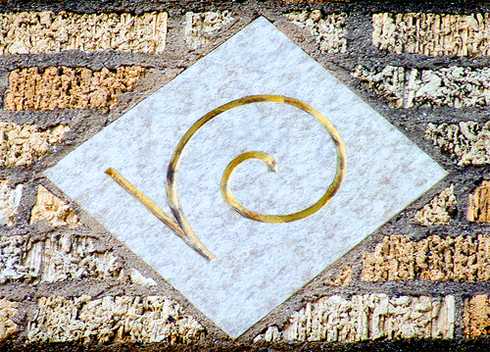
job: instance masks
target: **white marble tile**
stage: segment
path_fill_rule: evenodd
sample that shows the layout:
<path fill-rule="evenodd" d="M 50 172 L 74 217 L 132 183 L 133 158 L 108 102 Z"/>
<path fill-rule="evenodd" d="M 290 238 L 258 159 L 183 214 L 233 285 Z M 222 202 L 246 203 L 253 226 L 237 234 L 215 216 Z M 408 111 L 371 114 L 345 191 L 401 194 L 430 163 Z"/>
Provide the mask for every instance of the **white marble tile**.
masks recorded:
<path fill-rule="evenodd" d="M 238 336 L 337 259 L 399 212 L 446 175 L 445 171 L 381 116 L 288 39 L 264 18 L 259 18 L 240 32 L 67 156 L 45 173 L 54 183 L 180 291 L 200 310 L 231 336 Z M 240 216 L 225 203 L 219 191 L 220 178 L 226 165 L 236 155 L 247 150 L 261 150 L 272 154 L 278 161 L 278 173 L 270 173 L 259 161 L 250 161 L 240 167 L 231 182 L 239 199 L 250 208 L 270 213 L 290 212 L 310 204 L 319 197 L 335 173 L 335 150 L 329 136 L 312 117 L 290 106 L 264 103 L 245 106 L 226 112 L 200 130 L 185 151 L 177 182 L 183 209 L 197 234 L 218 258 L 210 263 L 190 248 L 135 200 L 103 173 L 106 168 L 114 167 L 166 210 L 165 181 L 167 164 L 180 137 L 200 117 L 214 108 L 231 100 L 253 94 L 273 94 L 290 96 L 307 102 L 330 118 L 345 141 L 347 157 L 347 173 L 341 188 L 332 201 L 311 217 L 287 224 L 260 223 Z"/>

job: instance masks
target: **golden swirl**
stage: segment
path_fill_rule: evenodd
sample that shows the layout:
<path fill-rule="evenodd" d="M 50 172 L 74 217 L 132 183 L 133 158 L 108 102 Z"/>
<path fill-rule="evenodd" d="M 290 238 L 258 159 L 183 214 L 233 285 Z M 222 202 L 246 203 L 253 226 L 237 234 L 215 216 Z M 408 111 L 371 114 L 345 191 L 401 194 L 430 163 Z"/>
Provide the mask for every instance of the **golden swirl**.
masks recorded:
<path fill-rule="evenodd" d="M 258 151 L 248 151 L 237 156 L 225 168 L 221 181 L 221 192 L 226 202 L 234 209 L 243 216 L 256 221 L 275 223 L 291 222 L 305 218 L 315 213 L 328 203 L 338 190 L 345 175 L 346 160 L 344 143 L 332 123 L 321 113 L 309 105 L 297 99 L 275 95 L 255 95 L 241 98 L 222 105 L 207 113 L 191 126 L 180 140 L 173 154 L 167 170 L 166 194 L 169 206 L 176 221 L 160 209 L 151 199 L 147 197 L 133 185 L 112 168 L 107 169 L 105 173 L 110 176 L 122 187 L 142 203 L 153 214 L 164 223 L 189 245 L 206 258 L 211 260 L 215 257 L 206 247 L 196 235 L 186 218 L 181 208 L 176 188 L 175 177 L 180 164 L 181 156 L 185 147 L 198 130 L 208 122 L 224 112 L 240 106 L 254 103 L 269 102 L 287 104 L 303 110 L 314 117 L 326 130 L 330 135 L 336 147 L 337 155 L 336 174 L 333 180 L 324 193 L 314 204 L 300 211 L 282 215 L 261 214 L 248 209 L 241 205 L 229 189 L 229 180 L 237 166 L 248 159 L 257 159 L 263 161 L 271 170 L 275 171 L 276 161 L 269 154 Z"/>

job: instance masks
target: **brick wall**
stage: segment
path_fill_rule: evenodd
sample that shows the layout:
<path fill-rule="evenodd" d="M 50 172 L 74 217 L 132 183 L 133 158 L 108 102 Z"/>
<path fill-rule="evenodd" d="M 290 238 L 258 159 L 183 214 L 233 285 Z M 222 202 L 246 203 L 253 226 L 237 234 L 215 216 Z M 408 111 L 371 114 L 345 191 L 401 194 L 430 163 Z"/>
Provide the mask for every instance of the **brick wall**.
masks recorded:
<path fill-rule="evenodd" d="M 488 169 L 490 164 L 490 5 L 470 5 L 357 2 L 353 0 L 336 2 L 325 1 L 205 2 L 135 2 L 126 6 L 115 4 L 95 5 L 90 2 L 33 5 L 0 0 L 0 339 L 13 348 L 26 343 L 66 342 L 192 344 L 245 344 L 254 348 L 285 343 L 348 343 L 397 341 L 414 338 L 457 343 L 480 343 L 490 349 L 490 242 L 489 224 L 490 184 Z M 124 111 L 190 66 L 259 15 L 265 16 L 308 53 L 375 108 L 448 171 L 448 177 L 381 228 L 234 342 L 159 276 L 54 187 L 41 172 L 121 115 Z"/>

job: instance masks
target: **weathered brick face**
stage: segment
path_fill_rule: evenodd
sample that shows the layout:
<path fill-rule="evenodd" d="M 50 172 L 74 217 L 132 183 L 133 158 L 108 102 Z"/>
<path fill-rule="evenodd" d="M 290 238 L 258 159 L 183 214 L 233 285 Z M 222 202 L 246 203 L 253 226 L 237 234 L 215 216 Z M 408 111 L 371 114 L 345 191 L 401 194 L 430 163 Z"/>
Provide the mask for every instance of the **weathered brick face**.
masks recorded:
<path fill-rule="evenodd" d="M 154 12 L 135 16 L 128 13 L 119 14 L 115 13 L 101 14 L 79 14 L 71 12 L 60 12 L 43 11 L 39 12 L 25 12 L 0 14 L 0 55 L 54 53 L 69 50 L 77 50 L 91 52 L 110 49 L 124 52 L 163 53 L 165 46 L 167 27 L 167 14 L 163 12 Z"/>
<path fill-rule="evenodd" d="M 191 49 L 198 49 L 207 46 L 210 42 L 219 38 L 219 34 L 226 28 L 234 24 L 236 20 L 229 11 L 212 12 L 195 13 L 191 12 L 186 13 L 185 22 L 186 20 L 185 29 L 185 38 L 187 46 Z"/>
<path fill-rule="evenodd" d="M 35 67 L 15 70 L 9 74 L 9 86 L 5 96 L 5 109 L 12 111 L 32 110 L 37 111 L 48 111 L 58 109 L 101 109 L 112 108 L 117 104 L 119 95 L 133 90 L 137 82 L 143 75 L 145 71 L 142 67 L 122 67 L 112 70 L 105 68 L 95 71 L 85 68 L 63 67 L 49 67 L 43 70 Z"/>
<path fill-rule="evenodd" d="M 15 187 L 6 180 L 0 180 L 0 225 L 11 226 L 15 224 L 16 214 L 21 198 L 22 194 L 23 185 L 21 184 L 16 185 Z"/>
<path fill-rule="evenodd" d="M 196 320 L 183 314 L 179 306 L 165 297 L 157 296 L 140 297 L 122 296 L 108 296 L 98 299 L 93 299 L 89 296 L 82 296 L 71 299 L 55 296 L 56 297 L 41 298 L 38 303 L 39 309 L 35 317 L 29 324 L 27 335 L 30 341 L 41 341 L 64 342 L 82 339 L 88 342 L 92 341 L 100 343 L 109 342 L 138 342 L 142 343 L 157 342 L 166 342 L 172 344 L 180 342 L 196 342 L 203 337 L 203 328 Z"/>
<path fill-rule="evenodd" d="M 17 309 L 18 305 L 16 302 L 12 302 L 5 299 L 0 299 L 0 341 L 1 341 L 13 335 L 17 330 L 17 324 L 13 321 L 17 313 Z"/>
<path fill-rule="evenodd" d="M 467 15 L 459 15 L 428 13 L 377 13 L 372 16 L 373 30 L 373 44 L 380 49 L 385 50 L 399 54 L 404 53 L 418 54 L 430 56 L 490 56 L 490 15 L 486 13 L 482 14 L 478 13 Z"/>
<path fill-rule="evenodd" d="M 464 320 L 465 324 L 464 329 L 465 336 L 469 338 L 473 338 L 486 335 L 490 335 L 490 296 L 485 294 L 481 294 L 465 299 L 464 305 Z"/>
<path fill-rule="evenodd" d="M 15 282 L 25 282 L 33 284 L 44 282 L 50 283 L 68 280 L 94 278 L 108 278 L 117 277 L 121 274 L 122 262 L 111 250 L 105 250 L 97 248 L 99 240 L 87 236 L 79 236 L 71 234 L 51 235 L 44 239 L 32 239 L 26 236 L 0 236 L 0 283 Z"/>
<path fill-rule="evenodd" d="M 373 295 L 353 296 L 350 300 L 338 296 L 324 297 L 313 303 L 309 303 L 290 317 L 284 328 L 280 330 L 275 326 L 269 327 L 264 334 L 256 337 L 256 341 L 263 340 L 277 342 L 281 341 L 290 342 L 318 341 L 341 342 L 350 342 L 380 339 L 421 338 L 452 338 L 454 333 L 454 297 L 448 296 L 441 298 L 403 296 L 399 297 L 391 297 L 381 294 L 371 294 Z"/>
<path fill-rule="evenodd" d="M 481 222 L 486 223 L 490 222 L 490 181 L 484 181 L 480 186 L 475 189 L 473 193 L 469 195 L 469 203 L 467 217 L 469 221 L 474 222 Z"/>
<path fill-rule="evenodd" d="M 451 107 L 458 108 L 485 107 L 490 104 L 490 68 L 473 68 L 452 66 L 433 70 L 427 69 L 409 68 L 389 65 L 381 69 L 371 69 L 360 66 L 356 67 L 352 74 L 362 82 L 371 90 L 388 102 L 390 106 L 398 108 L 427 107 Z"/>
<path fill-rule="evenodd" d="M 66 125 L 60 125 L 46 129 L 41 129 L 37 126 L 28 124 L 22 125 L 6 122 L 0 122 L 0 167 L 11 168 L 15 167 L 28 166 L 38 159 L 44 156 L 54 149 L 53 147 L 62 142 L 65 134 L 69 129 Z"/>
<path fill-rule="evenodd" d="M 31 211 L 30 223 L 46 222 L 54 227 L 67 226 L 74 229 L 78 224 L 78 217 L 73 209 L 68 204 L 52 194 L 48 190 L 42 186 L 39 186 L 37 192 L 36 201 Z"/>
<path fill-rule="evenodd" d="M 448 154 L 456 160 L 458 165 L 465 166 L 471 165 L 478 166 L 488 165 L 490 162 L 490 147 L 488 142 L 490 138 L 490 122 L 480 123 L 473 121 L 464 121 L 457 123 L 445 123 L 437 124 L 429 123 L 425 132 L 425 137 L 429 140 L 443 152 Z"/>
<path fill-rule="evenodd" d="M 345 53 L 347 49 L 347 41 L 345 37 L 345 24 L 347 15 L 344 13 L 324 15 L 318 10 L 312 11 L 294 12 L 284 15 L 288 20 L 295 25 L 308 31 L 310 35 L 314 37 L 317 44 L 320 50 L 325 53 Z"/>
<path fill-rule="evenodd" d="M 362 275 L 362 280 L 375 282 L 390 281 L 420 280 L 443 281 L 460 281 L 477 282 L 490 280 L 490 237 L 486 235 L 481 235 L 476 238 L 465 237 L 461 236 L 455 237 L 442 237 L 433 235 L 425 239 L 417 241 L 411 241 L 405 236 L 390 236 L 383 239 L 382 243 L 378 244 L 373 252 L 364 254 Z"/>
<path fill-rule="evenodd" d="M 431 200 L 429 204 L 426 205 L 416 213 L 415 218 L 418 224 L 425 226 L 449 224 L 457 211 L 457 201 L 454 192 L 454 185 L 451 185 Z"/>

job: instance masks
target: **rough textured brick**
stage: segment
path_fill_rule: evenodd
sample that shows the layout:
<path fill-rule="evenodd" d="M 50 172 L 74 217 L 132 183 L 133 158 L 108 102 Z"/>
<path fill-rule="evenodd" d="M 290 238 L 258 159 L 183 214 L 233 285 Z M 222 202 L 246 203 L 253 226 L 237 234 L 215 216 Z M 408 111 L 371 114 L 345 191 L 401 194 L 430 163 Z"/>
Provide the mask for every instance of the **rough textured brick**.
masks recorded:
<path fill-rule="evenodd" d="M 12 111 L 33 110 L 47 111 L 58 109 L 101 109 L 112 108 L 117 104 L 119 95 L 134 90 L 137 82 L 145 74 L 145 69 L 137 66 L 120 67 L 114 70 L 104 68 L 98 71 L 80 67 L 72 68 L 62 66 L 60 67 L 49 67 L 43 70 L 36 67 L 26 68 L 15 70 L 10 73 L 8 79 L 9 83 L 5 98 L 5 109 Z"/>
<path fill-rule="evenodd" d="M 17 330 L 17 324 L 12 320 L 17 313 L 17 309 L 18 305 L 16 302 L 12 302 L 3 298 L 0 301 L 0 341 L 1 341 L 13 335 Z"/>
<path fill-rule="evenodd" d="M 167 28 L 167 16 L 166 12 L 158 13 L 148 13 L 140 15 L 110 13 L 92 14 L 79 14 L 63 11 L 56 14 L 49 11 L 39 12 L 21 12 L 0 14 L 0 55 L 13 54 L 26 54 L 53 53 L 68 50 L 79 50 L 89 52 L 110 49 L 126 52 L 159 53 L 164 51 Z"/>
<path fill-rule="evenodd" d="M 448 224 L 454 215 L 456 211 L 457 202 L 454 193 L 454 185 L 451 185 L 436 196 L 426 205 L 415 214 L 416 221 L 421 225 L 426 226 L 435 225 Z"/>
<path fill-rule="evenodd" d="M 190 49 L 197 49 L 208 45 L 212 40 L 217 38 L 222 31 L 230 27 L 236 21 L 231 12 L 224 10 L 226 11 L 209 12 L 195 13 L 191 12 L 187 12 L 185 18 L 185 38 L 187 45 Z"/>
<path fill-rule="evenodd" d="M 181 342 L 189 342 L 199 340 L 204 334 L 204 328 L 193 318 L 185 314 L 179 305 L 165 297 L 159 296 L 138 297 L 120 296 L 108 296 L 98 299 L 93 299 L 89 296 L 83 296 L 71 299 L 55 296 L 42 298 L 38 302 L 39 307 L 37 313 L 29 323 L 27 334 L 28 339 L 32 341 L 54 342 L 75 341 L 73 340 L 95 341 L 99 343 L 112 342 L 136 342 L 140 343 L 161 342 L 166 342 L 170 344 Z"/>
<path fill-rule="evenodd" d="M 291 315 L 284 327 L 271 326 L 263 334 L 256 337 L 255 341 L 293 342 L 314 341 L 343 342 L 352 342 L 379 339 L 428 338 L 454 338 L 455 305 L 453 296 L 437 298 L 423 296 L 419 297 L 404 296 L 398 297 L 390 297 L 384 294 L 372 294 L 370 295 L 353 295 L 350 300 L 340 296 L 323 297 L 312 303 L 307 303 L 305 307 Z"/>
<path fill-rule="evenodd" d="M 453 281 L 464 281 L 473 282 L 490 280 L 490 235 L 480 235 L 476 239 L 461 236 L 454 238 L 449 237 L 445 238 L 433 235 L 418 241 L 411 241 L 405 236 L 394 235 L 385 237 L 382 242 L 378 244 L 373 252 L 364 254 L 361 279 L 365 281 L 377 282 L 410 280 Z"/>
<path fill-rule="evenodd" d="M 373 29 L 373 44 L 378 48 L 399 54 L 404 53 L 411 53 L 432 56 L 479 56 L 490 55 L 490 14 L 486 13 L 481 14 L 457 15 L 426 13 L 379 13 L 372 16 Z"/>
<path fill-rule="evenodd" d="M 77 226 L 79 221 L 78 217 L 73 209 L 65 202 L 55 196 L 42 186 L 39 186 L 37 190 L 36 201 L 31 211 L 31 216 L 30 220 L 31 224 L 39 222 L 47 222 L 53 227 L 67 226 L 73 228 Z"/>
<path fill-rule="evenodd" d="M 458 108 L 479 107 L 487 107 L 490 103 L 490 68 L 475 68 L 454 66 L 434 70 L 413 68 L 407 68 L 389 65 L 380 69 L 371 69 L 358 65 L 351 75 L 357 78 L 369 88 L 382 97 L 392 106 L 398 108 L 407 108 L 425 106 L 437 107 L 446 106 Z"/>
<path fill-rule="evenodd" d="M 467 165 L 474 165 L 478 166 L 490 164 L 490 121 L 483 124 L 471 121 L 467 121 L 452 124 L 450 123 L 435 124 L 429 123 L 425 133 L 425 137 L 430 140 L 444 152 L 450 155 L 454 158 L 458 160 L 458 164 L 462 166 Z"/>
<path fill-rule="evenodd" d="M 89 277 L 98 278 L 120 277 L 122 266 L 120 260 L 109 250 L 101 249 L 96 238 L 66 234 L 61 235 L 52 235 L 44 240 L 37 240 L 22 236 L 0 236 L 0 283 L 5 283 L 14 280 L 33 283 L 46 282 L 58 282 L 70 279 L 80 279 Z"/>
<path fill-rule="evenodd" d="M 136 269 L 132 268 L 129 273 L 129 277 L 132 283 L 133 283 L 140 286 L 149 287 L 153 287 L 157 285 L 157 283 L 151 278 L 145 277 L 145 276 L 141 274 L 141 272 Z"/>
<path fill-rule="evenodd" d="M 0 180 L 0 225 L 5 225 L 10 226 L 14 225 L 15 221 L 16 212 L 20 202 L 22 194 L 23 185 L 21 184 L 16 185 L 15 187 L 5 180 Z"/>
<path fill-rule="evenodd" d="M 468 206 L 467 219 L 472 222 L 482 222 L 486 223 L 490 222 L 490 181 L 483 181 L 481 185 L 475 189 L 473 193 L 469 195 L 469 202 Z"/>
<path fill-rule="evenodd" d="M 338 272 L 326 278 L 326 284 L 339 287 L 349 285 L 352 281 L 352 268 L 349 266 L 341 266 L 343 267 L 339 268 Z"/>
<path fill-rule="evenodd" d="M 41 129 L 34 125 L 20 125 L 13 123 L 0 122 L 0 167 L 5 167 L 7 168 L 32 165 L 31 164 L 36 160 L 49 153 L 54 146 L 62 141 L 65 133 L 70 129 L 64 125 L 59 125 L 55 127 L 46 129 Z"/>
<path fill-rule="evenodd" d="M 465 337 L 470 338 L 478 337 L 484 335 L 490 335 L 490 295 L 482 294 L 464 300 L 464 311 L 463 315 L 464 323 L 464 333 Z"/>
<path fill-rule="evenodd" d="M 345 36 L 345 23 L 347 15 L 344 13 L 324 15 L 318 10 L 310 11 L 294 12 L 285 15 L 287 19 L 299 27 L 307 29 L 317 42 L 321 51 L 328 53 L 344 53 L 347 49 L 347 42 Z"/>

